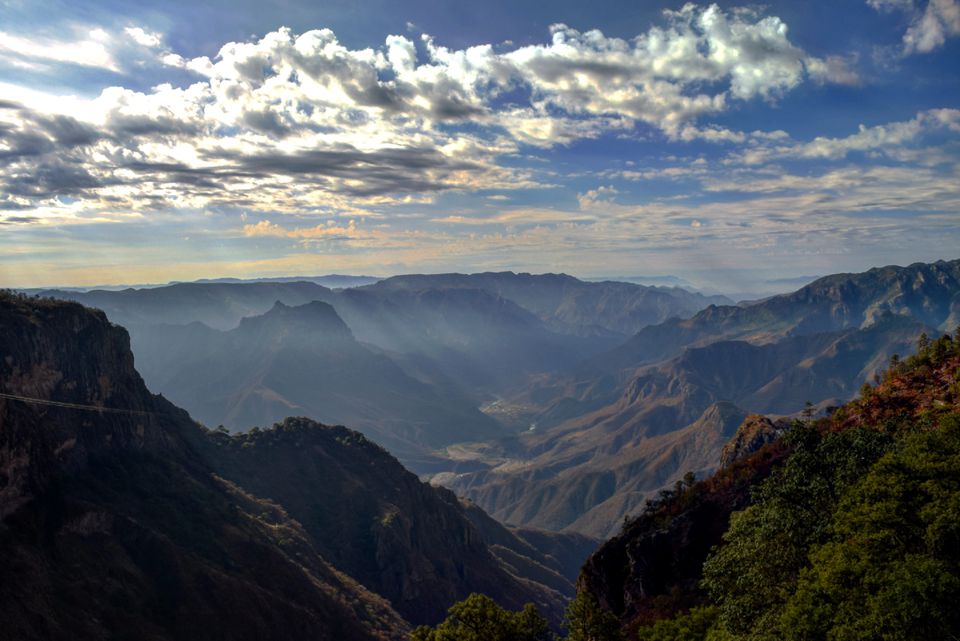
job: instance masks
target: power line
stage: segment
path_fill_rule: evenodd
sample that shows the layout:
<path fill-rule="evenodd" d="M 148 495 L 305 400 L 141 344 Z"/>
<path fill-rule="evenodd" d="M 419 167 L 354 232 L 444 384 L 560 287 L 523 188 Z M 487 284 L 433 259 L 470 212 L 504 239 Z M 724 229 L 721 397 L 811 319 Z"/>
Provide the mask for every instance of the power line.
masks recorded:
<path fill-rule="evenodd" d="M 0 398 L 15 400 L 27 403 L 37 404 L 88 411 L 94 411 L 104 413 L 114 413 L 144 415 L 151 415 L 155 414 L 154 412 L 126 409 L 104 407 L 95 405 L 86 405 L 55 401 L 29 397 L 3 393 L 0 393 Z"/>

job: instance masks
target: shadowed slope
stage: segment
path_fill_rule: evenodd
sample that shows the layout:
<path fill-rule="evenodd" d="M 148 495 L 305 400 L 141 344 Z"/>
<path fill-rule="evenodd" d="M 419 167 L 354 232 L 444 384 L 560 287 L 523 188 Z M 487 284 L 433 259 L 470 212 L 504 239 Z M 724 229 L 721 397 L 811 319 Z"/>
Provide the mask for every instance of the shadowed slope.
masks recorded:
<path fill-rule="evenodd" d="M 533 600 L 556 622 L 560 615 L 560 594 L 530 578 L 516 576 L 534 568 L 508 566 L 495 557 L 451 493 L 420 482 L 387 453 L 354 431 L 293 418 L 272 429 L 234 437 L 206 430 L 161 397 L 150 395 L 134 368 L 125 330 L 109 324 L 102 313 L 70 303 L 20 298 L 0 294 L 0 392 L 34 400 L 0 399 L 0 608 L 6 632 L 23 639 L 98 639 L 119 636 L 152 639 L 402 639 L 410 626 L 393 608 L 401 609 L 412 622 L 436 622 L 454 600 L 481 590 L 511 608 Z"/>
<path fill-rule="evenodd" d="M 406 624 L 385 602 L 330 566 L 318 553 L 305 532 L 278 507 L 258 500 L 212 475 L 189 442 L 206 437 L 184 412 L 149 394 L 134 369 L 125 330 L 109 325 L 102 314 L 71 304 L 0 297 L 0 386 L 3 392 L 33 398 L 120 409 L 125 412 L 101 412 L 0 399 L 0 519 L 0 609 L 5 633 L 19 639 L 100 639 L 124 637 L 146 639 L 285 639 L 305 636 L 323 639 L 403 639 Z"/>

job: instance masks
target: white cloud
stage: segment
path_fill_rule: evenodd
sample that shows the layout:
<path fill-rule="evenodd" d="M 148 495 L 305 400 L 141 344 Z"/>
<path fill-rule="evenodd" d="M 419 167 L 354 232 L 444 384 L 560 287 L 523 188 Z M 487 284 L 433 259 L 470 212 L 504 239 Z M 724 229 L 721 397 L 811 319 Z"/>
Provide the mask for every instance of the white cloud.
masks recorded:
<path fill-rule="evenodd" d="M 123 30 L 133 41 L 142 46 L 151 48 L 159 46 L 162 41 L 162 37 L 161 33 L 149 32 L 140 27 L 128 27 Z"/>
<path fill-rule="evenodd" d="M 868 5 L 881 12 L 902 11 L 910 15 L 910 24 L 902 39 L 904 56 L 916 53 L 928 53 L 942 46 L 949 37 L 960 35 L 960 0 L 929 0 L 922 10 L 911 0 L 867 0 Z"/>
<path fill-rule="evenodd" d="M 545 187 L 552 183 L 547 173 L 499 162 L 527 146 L 545 149 L 617 131 L 628 132 L 640 121 L 675 139 L 741 143 L 763 137 L 699 123 L 706 116 L 726 111 L 741 100 L 778 98 L 810 76 L 829 78 L 830 63 L 814 60 L 789 41 L 787 27 L 779 18 L 692 4 L 665 14 L 665 23 L 627 40 L 554 24 L 548 43 L 508 48 L 486 44 L 452 50 L 423 35 L 424 60 L 408 36 L 389 35 L 380 48 L 350 49 L 328 28 L 297 34 L 284 27 L 253 41 L 225 43 L 214 58 L 188 58 L 162 48 L 162 35 L 129 25 L 121 37 L 102 32 L 89 32 L 90 63 L 107 64 L 116 41 L 149 49 L 156 63 L 192 71 L 198 81 L 182 88 L 163 83 L 144 93 L 115 85 L 89 101 L 42 97 L 6 116 L 9 127 L 0 132 L 6 152 L 0 186 L 21 206 L 56 208 L 55 196 L 67 196 L 93 212 L 129 212 L 233 206 L 245 209 L 362 216 L 390 203 L 427 202 L 440 192 Z M 45 43 L 34 56 L 67 57 L 67 44 Z"/>
<path fill-rule="evenodd" d="M 577 195 L 577 200 L 581 210 L 588 210 L 596 206 L 611 202 L 615 195 L 619 193 L 615 187 L 611 186 L 601 186 Z"/>
<path fill-rule="evenodd" d="M 729 109 L 730 99 L 773 98 L 789 90 L 803 81 L 805 53 L 788 41 L 786 24 L 774 16 L 753 20 L 743 12 L 728 14 L 713 5 L 704 8 L 689 4 L 679 11 L 666 11 L 667 27 L 654 27 L 630 41 L 606 36 L 597 30 L 581 32 L 561 24 L 551 27 L 552 43 L 522 47 L 501 56 L 511 67 L 513 74 L 532 89 L 536 106 L 557 108 L 570 113 L 618 116 L 648 122 L 673 135 L 684 122 Z M 724 89 L 708 93 L 700 88 L 706 83 L 723 83 Z"/>
<path fill-rule="evenodd" d="M 960 35 L 960 2 L 956 0 L 929 0 L 924 12 L 916 17 L 903 37 L 905 53 L 928 53 L 943 45 L 948 37 Z"/>
<path fill-rule="evenodd" d="M 12 62 L 18 60 L 28 64 L 41 64 L 58 63 L 100 68 L 116 71 L 120 68 L 110 49 L 112 37 L 101 29 L 93 29 L 78 33 L 74 39 L 59 39 L 21 35 L 0 31 L 0 60 Z"/>
<path fill-rule="evenodd" d="M 332 220 L 329 224 L 303 228 L 287 229 L 278 224 L 272 223 L 268 220 L 262 220 L 255 224 L 247 224 L 242 227 L 242 234 L 247 237 L 276 237 L 306 240 L 314 240 L 326 238 L 349 238 L 359 236 L 355 221 L 351 220 L 345 225 L 337 225 Z"/>
<path fill-rule="evenodd" d="M 885 12 L 900 10 L 910 10 L 914 8 L 914 4 L 913 0 L 867 0 L 867 4 L 878 11 Z"/>
<path fill-rule="evenodd" d="M 851 86 L 861 85 L 862 79 L 856 70 L 857 56 L 839 56 L 833 55 L 823 59 L 808 57 L 805 61 L 807 72 L 812 79 L 821 83 L 837 84 Z"/>
<path fill-rule="evenodd" d="M 120 255 L 117 265 L 172 264 L 181 277 L 208 275 L 214 259 L 249 274 L 311 271 L 319 266 L 401 271 L 521 266 L 537 272 L 568 268 L 573 261 L 587 273 L 634 268 L 640 256 L 694 262 L 737 254 L 764 266 L 804 252 L 844 253 L 852 247 L 878 247 L 883 261 L 896 247 L 955 248 L 960 178 L 956 150 L 960 110 L 941 109 L 843 134 L 796 140 L 783 131 L 736 131 L 712 119 L 749 101 L 780 101 L 802 82 L 857 84 L 857 58 L 808 54 L 795 44 L 782 20 L 755 12 L 689 5 L 631 39 L 555 24 L 541 44 L 482 44 L 456 50 L 429 36 L 391 35 L 378 47 L 352 50 L 327 29 L 298 34 L 284 28 L 247 42 L 226 43 L 217 55 L 190 59 L 165 47 L 162 36 L 134 25 L 116 33 L 86 29 L 53 42 L 21 33 L 0 43 L 0 61 L 47 69 L 63 64 L 110 65 L 123 72 L 148 57 L 184 86 L 162 83 L 148 90 L 131 90 L 119 75 L 95 98 L 56 95 L 0 82 L 0 253 L 21 246 L 9 238 L 78 239 L 67 225 L 166 218 L 150 230 L 177 238 L 159 249 L 98 240 L 94 251 L 84 229 L 85 265 L 73 253 L 74 269 L 86 269 L 91 282 L 109 280 L 116 272 L 90 274 L 100 254 Z M 597 171 L 592 160 L 572 168 L 547 150 L 606 135 L 644 137 L 630 163 Z M 942 37 L 950 37 L 950 2 L 935 4 L 872 0 L 876 8 L 933 13 Z M 62 280 L 63 240 L 59 248 L 17 263 L 18 276 L 40 267 Z M 141 226 L 118 224 L 102 236 L 143 234 Z M 922 36 L 917 25 L 916 46 L 939 46 L 932 27 Z M 179 259 L 186 236 L 197 249 L 192 261 Z M 439 198 L 443 192 L 479 192 L 482 198 Z M 228 237 L 241 253 L 209 248 Z M 717 150 L 676 144 L 702 141 L 724 145 Z M 550 186 L 541 196 L 513 192 Z M 40 231 L 46 225 L 65 225 L 56 235 Z"/>
<path fill-rule="evenodd" d="M 855 152 L 895 156 L 910 146 L 920 142 L 927 136 L 935 136 L 943 132 L 960 133 L 960 109 L 934 109 L 921 112 L 910 120 L 869 127 L 861 125 L 856 133 L 841 138 L 817 137 L 808 142 L 776 141 L 772 144 L 761 142 L 731 155 L 729 163 L 755 165 L 782 159 L 824 160 L 840 160 Z"/>

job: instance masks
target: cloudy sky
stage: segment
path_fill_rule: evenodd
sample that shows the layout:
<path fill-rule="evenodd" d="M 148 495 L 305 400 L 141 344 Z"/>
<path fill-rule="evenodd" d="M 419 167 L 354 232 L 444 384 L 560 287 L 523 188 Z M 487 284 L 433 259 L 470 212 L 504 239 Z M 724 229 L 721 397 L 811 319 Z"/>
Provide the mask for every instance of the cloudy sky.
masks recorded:
<path fill-rule="evenodd" d="M 674 274 L 706 287 L 736 292 L 782 287 L 784 279 L 960 256 L 960 0 L 847 0 L 734 4 L 498 0 L 479 3 L 375 0 L 166 2 L 0 0 L 0 285 L 23 286 L 161 282 L 208 277 L 501 270 L 562 271 L 582 276 Z"/>

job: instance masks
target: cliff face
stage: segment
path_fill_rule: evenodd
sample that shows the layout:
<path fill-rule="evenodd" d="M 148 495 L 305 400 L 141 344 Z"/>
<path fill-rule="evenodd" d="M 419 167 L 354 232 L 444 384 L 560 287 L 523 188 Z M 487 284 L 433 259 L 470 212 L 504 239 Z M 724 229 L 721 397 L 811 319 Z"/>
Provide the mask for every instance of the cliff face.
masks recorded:
<path fill-rule="evenodd" d="M 761 415 L 754 414 L 747 417 L 738 429 L 734 436 L 722 449 L 720 459 L 720 467 L 725 468 L 757 451 L 767 444 L 775 441 L 790 428 L 791 422 L 784 419 L 774 419 Z"/>
<path fill-rule="evenodd" d="M 0 516 L 5 516 L 49 487 L 59 474 L 84 470 L 92 457 L 125 451 L 157 452 L 177 448 L 177 439 L 165 426 L 166 414 L 176 414 L 173 408 L 148 393 L 135 370 L 126 331 L 107 323 L 103 314 L 74 305 L 4 297 L 0 305 L 0 394 L 39 399 L 40 403 L 27 403 L 9 398 L 0 399 Z M 52 401 L 90 406 L 86 409 L 61 407 L 41 403 Z M 96 411 L 96 407 L 122 407 L 126 412 Z"/>
<path fill-rule="evenodd" d="M 0 398 L 0 613 L 8 639 L 242 639 L 246 638 L 401 639 L 408 625 L 381 599 L 336 570 L 321 557 L 302 528 L 282 511 L 213 476 L 190 444 L 204 435 L 182 411 L 148 392 L 133 367 L 126 331 L 108 324 L 103 315 L 73 304 L 0 296 L 0 388 L 3 394 L 32 399 Z"/>

